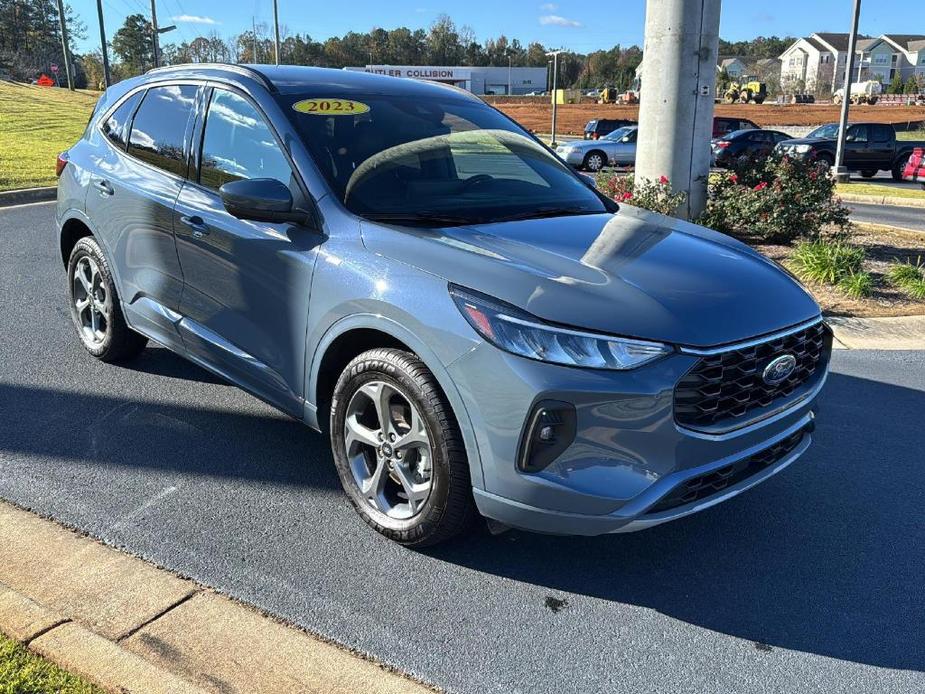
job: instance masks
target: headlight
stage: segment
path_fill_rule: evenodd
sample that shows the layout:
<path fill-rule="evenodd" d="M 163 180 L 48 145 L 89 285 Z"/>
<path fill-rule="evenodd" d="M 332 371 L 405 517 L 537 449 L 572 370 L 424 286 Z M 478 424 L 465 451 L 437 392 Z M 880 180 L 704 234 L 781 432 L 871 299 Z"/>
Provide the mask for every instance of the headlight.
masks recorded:
<path fill-rule="evenodd" d="M 794 147 L 794 150 L 798 153 L 803 154 L 808 153 L 812 149 L 811 145 L 807 144 L 799 144 Z"/>
<path fill-rule="evenodd" d="M 472 327 L 486 340 L 500 349 L 531 359 L 571 366 L 617 370 L 633 369 L 671 353 L 673 349 L 665 344 L 602 335 L 548 324 L 533 316 L 514 307 L 464 289 L 450 285 L 450 293 L 458 307 Z"/>

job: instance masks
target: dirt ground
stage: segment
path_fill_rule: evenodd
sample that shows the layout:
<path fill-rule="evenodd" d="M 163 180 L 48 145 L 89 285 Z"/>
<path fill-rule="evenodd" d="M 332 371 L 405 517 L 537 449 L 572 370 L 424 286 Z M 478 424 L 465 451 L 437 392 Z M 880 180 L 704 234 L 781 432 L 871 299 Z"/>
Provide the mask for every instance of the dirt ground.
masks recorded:
<path fill-rule="evenodd" d="M 814 126 L 839 120 L 839 107 L 832 104 L 783 105 L 769 104 L 728 105 L 718 104 L 714 112 L 720 116 L 738 116 L 746 118 L 761 126 Z M 601 105 L 589 103 L 560 105 L 557 110 L 557 131 L 563 134 L 580 134 L 589 120 L 596 118 L 621 118 L 638 120 L 638 106 Z M 925 121 L 925 106 L 864 105 L 852 107 L 852 120 L 903 125 Z M 493 104 L 527 128 L 536 132 L 547 133 L 551 130 L 551 107 L 550 103 L 506 103 L 499 99 Z"/>
<path fill-rule="evenodd" d="M 849 298 L 835 287 L 816 284 L 807 285 L 825 313 L 830 315 L 872 317 L 918 315 L 925 314 L 925 302 L 911 299 L 900 290 L 890 285 L 884 276 L 889 268 L 898 262 L 915 262 L 920 259 L 925 262 L 925 238 L 920 234 L 896 230 L 884 231 L 856 224 L 850 242 L 864 248 L 867 254 L 862 268 L 873 276 L 875 285 L 871 296 L 863 299 Z M 792 253 L 793 247 L 763 244 L 756 247 L 759 251 L 777 262 L 785 263 Z"/>

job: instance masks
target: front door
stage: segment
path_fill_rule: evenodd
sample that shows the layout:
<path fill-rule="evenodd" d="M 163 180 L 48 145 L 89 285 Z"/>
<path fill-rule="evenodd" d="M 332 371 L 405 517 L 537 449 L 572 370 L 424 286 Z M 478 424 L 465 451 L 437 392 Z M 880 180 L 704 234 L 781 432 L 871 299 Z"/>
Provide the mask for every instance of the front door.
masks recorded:
<path fill-rule="evenodd" d="M 295 200 L 304 204 L 303 195 L 277 137 L 253 101 L 233 90 L 215 87 L 208 98 L 198 167 L 181 191 L 176 208 L 177 250 L 185 281 L 180 307 L 180 328 L 188 353 L 294 416 L 301 416 L 306 328 L 310 288 L 317 247 L 322 238 L 319 233 L 297 225 L 243 221 L 232 216 L 224 209 L 218 190 L 225 182 L 253 178 L 273 178 L 288 184 Z"/>

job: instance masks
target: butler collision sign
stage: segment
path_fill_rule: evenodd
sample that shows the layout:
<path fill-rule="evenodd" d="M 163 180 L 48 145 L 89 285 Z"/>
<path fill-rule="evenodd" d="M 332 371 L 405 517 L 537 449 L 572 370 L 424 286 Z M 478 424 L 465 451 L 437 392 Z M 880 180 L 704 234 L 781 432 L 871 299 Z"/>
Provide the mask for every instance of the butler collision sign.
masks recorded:
<path fill-rule="evenodd" d="M 390 76 L 441 82 L 463 88 L 475 94 L 525 94 L 533 91 L 546 89 L 547 71 L 545 67 L 526 67 L 432 66 L 382 65 L 368 65 L 361 67 L 347 67 L 346 70 L 366 72 Z"/>

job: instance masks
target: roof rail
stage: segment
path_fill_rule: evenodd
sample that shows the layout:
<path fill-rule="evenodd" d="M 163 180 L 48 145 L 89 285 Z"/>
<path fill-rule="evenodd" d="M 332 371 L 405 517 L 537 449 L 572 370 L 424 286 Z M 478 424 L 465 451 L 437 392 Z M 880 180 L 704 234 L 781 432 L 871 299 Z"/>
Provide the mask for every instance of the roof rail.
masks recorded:
<path fill-rule="evenodd" d="M 275 84 L 260 71 L 250 66 L 241 64 L 221 63 L 186 63 L 182 64 L 161 66 L 156 68 L 149 69 L 145 74 L 168 72 L 173 70 L 192 69 L 196 70 L 207 69 L 214 69 L 235 72 L 241 75 L 253 78 L 259 81 L 270 91 L 274 93 L 278 91 Z"/>

